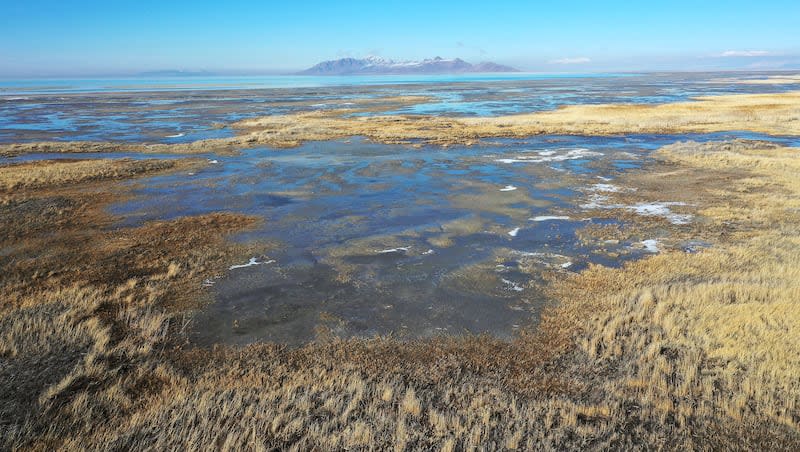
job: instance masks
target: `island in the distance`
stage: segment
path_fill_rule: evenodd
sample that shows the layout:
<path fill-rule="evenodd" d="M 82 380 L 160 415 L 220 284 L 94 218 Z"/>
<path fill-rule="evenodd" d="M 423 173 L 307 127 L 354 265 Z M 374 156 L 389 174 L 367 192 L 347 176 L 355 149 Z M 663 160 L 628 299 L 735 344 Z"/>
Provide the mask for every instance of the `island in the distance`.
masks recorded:
<path fill-rule="evenodd" d="M 418 61 L 397 61 L 375 57 L 359 58 L 344 58 L 336 60 L 324 61 L 297 74 L 304 75 L 385 75 L 408 74 L 436 74 L 520 72 L 515 68 L 490 62 L 484 62 L 472 64 L 459 58 L 451 59 L 444 59 L 440 57 Z"/>

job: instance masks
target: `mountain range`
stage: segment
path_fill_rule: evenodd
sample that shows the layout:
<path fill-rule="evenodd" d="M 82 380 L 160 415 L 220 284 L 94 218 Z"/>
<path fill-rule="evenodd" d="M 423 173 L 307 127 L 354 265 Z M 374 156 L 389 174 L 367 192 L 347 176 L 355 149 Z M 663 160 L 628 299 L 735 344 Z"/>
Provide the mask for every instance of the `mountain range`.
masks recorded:
<path fill-rule="evenodd" d="M 467 62 L 459 58 L 451 59 L 444 59 L 440 57 L 418 61 L 397 61 L 376 57 L 367 57 L 362 59 L 354 58 L 345 58 L 321 62 L 299 73 L 301 75 L 380 75 L 403 74 L 441 74 L 466 73 L 515 72 L 520 72 L 515 68 L 490 62 L 484 62 L 473 64 Z"/>

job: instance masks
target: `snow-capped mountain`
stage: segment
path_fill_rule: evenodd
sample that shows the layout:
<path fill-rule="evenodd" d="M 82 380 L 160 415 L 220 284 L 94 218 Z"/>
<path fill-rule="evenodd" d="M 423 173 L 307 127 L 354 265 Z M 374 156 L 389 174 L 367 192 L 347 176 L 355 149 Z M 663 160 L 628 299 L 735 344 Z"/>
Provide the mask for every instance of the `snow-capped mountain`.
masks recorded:
<path fill-rule="evenodd" d="M 362 59 L 352 58 L 344 58 L 336 60 L 325 61 L 299 73 L 303 75 L 369 75 L 392 74 L 436 74 L 459 73 L 499 72 L 520 72 L 514 68 L 490 62 L 482 62 L 474 65 L 458 58 L 452 59 L 444 59 L 440 57 L 418 61 L 397 61 L 371 56 Z"/>

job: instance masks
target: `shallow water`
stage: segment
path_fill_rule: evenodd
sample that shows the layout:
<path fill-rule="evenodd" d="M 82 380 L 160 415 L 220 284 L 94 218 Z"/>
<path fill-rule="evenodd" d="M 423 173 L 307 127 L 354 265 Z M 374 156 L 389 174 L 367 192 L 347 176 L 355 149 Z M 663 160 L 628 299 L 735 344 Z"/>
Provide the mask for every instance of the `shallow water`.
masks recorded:
<path fill-rule="evenodd" d="M 673 136 L 633 135 L 613 137 L 539 136 L 526 139 L 490 139 L 476 146 L 422 147 L 374 144 L 357 137 L 333 142 L 311 142 L 294 149 L 254 148 L 235 155 L 198 154 L 210 163 L 203 169 L 126 181 L 134 196 L 110 207 L 122 226 L 136 226 L 146 221 L 222 211 L 252 214 L 265 220 L 257 229 L 233 237 L 237 242 L 258 244 L 265 252 L 246 257 L 216 277 L 203 282 L 215 301 L 196 313 L 190 338 L 197 344 L 276 341 L 297 345 L 316 338 L 385 335 L 407 338 L 482 332 L 505 338 L 534 323 L 546 302 L 540 289 L 544 273 L 568 274 L 594 263 L 612 266 L 659 251 L 658 237 L 642 237 L 639 242 L 586 245 L 575 232 L 589 225 L 617 224 L 616 220 L 594 218 L 586 206 L 600 201 L 604 190 L 612 190 L 621 174 L 646 164 L 653 149 L 681 140 L 767 139 L 797 146 L 797 140 L 742 133 Z M 489 115 L 548 109 L 571 103 L 631 102 L 650 103 L 685 99 L 698 94 L 780 91 L 789 87 L 714 84 L 720 73 L 687 76 L 661 75 L 595 78 L 468 80 L 394 85 L 252 90 L 183 91 L 52 95 L 35 94 L 0 99 L 0 143 L 43 139 L 178 142 L 233 134 L 214 124 L 251 116 L 326 108 L 369 96 L 426 95 L 432 101 L 388 111 L 420 114 Z M 32 154 L 0 159 L 0 163 L 60 158 L 182 158 L 176 155 L 100 154 Z M 633 213 L 669 215 L 669 204 L 630 209 Z M 686 252 L 694 252 L 708 244 L 687 242 Z"/>
<path fill-rule="evenodd" d="M 390 335 L 412 338 L 444 334 L 485 333 L 510 338 L 516 330 L 535 323 L 545 301 L 536 283 L 543 272 L 576 272 L 593 262 L 611 266 L 649 254 L 648 248 L 632 243 L 588 246 L 577 239 L 576 230 L 591 224 L 611 224 L 614 220 L 592 218 L 583 205 L 596 183 L 612 184 L 621 173 L 646 163 L 650 151 L 680 139 L 713 140 L 739 135 L 716 134 L 691 136 L 573 137 L 555 136 L 500 141 L 488 146 L 440 148 L 373 144 L 357 138 L 338 142 L 314 142 L 291 150 L 263 148 L 247 150 L 240 155 L 213 157 L 219 162 L 192 175 L 182 173 L 131 182 L 136 197 L 111 209 L 128 226 L 146 221 L 219 211 L 243 212 L 264 218 L 263 226 L 235 237 L 238 242 L 270 243 L 270 250 L 206 283 L 216 301 L 195 316 L 194 343 L 274 341 L 296 344 L 322 337 Z M 535 163 L 517 158 L 537 155 Z"/>
<path fill-rule="evenodd" d="M 467 116 L 487 116 L 549 110 L 565 105 L 619 102 L 642 103 L 663 103 L 685 100 L 698 95 L 780 92 L 799 89 L 800 84 L 776 85 L 754 85 L 719 83 L 719 79 L 731 76 L 723 73 L 701 74 L 548 75 L 528 74 L 403 77 L 301 77 L 217 78 L 206 80 L 196 78 L 108 80 L 0 81 L 0 143 L 55 140 L 122 141 L 176 143 L 231 136 L 235 133 L 223 125 L 249 117 L 349 107 L 353 100 L 410 95 L 426 96 L 430 100 L 413 105 L 384 109 L 379 114 L 411 114 Z M 740 76 L 758 77 L 760 72 Z M 355 116 L 376 112 L 355 112 Z"/>

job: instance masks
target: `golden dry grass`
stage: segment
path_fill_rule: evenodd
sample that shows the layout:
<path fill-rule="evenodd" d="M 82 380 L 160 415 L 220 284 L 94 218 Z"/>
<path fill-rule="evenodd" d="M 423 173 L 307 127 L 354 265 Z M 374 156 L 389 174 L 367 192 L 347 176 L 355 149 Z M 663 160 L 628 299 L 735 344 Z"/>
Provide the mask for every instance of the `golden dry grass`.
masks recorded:
<path fill-rule="evenodd" d="M 149 154 L 195 154 L 212 152 L 216 154 L 236 154 L 243 148 L 267 144 L 282 147 L 297 146 L 297 141 L 285 142 L 274 140 L 263 141 L 251 134 L 228 138 L 199 140 L 193 142 L 172 144 L 83 141 L 59 141 L 0 144 L 0 156 L 13 156 L 29 153 L 96 153 L 131 152 Z M 311 115 L 370 113 L 376 113 L 425 102 L 431 100 L 424 96 L 381 96 L 375 97 L 349 99 L 345 102 L 332 101 L 332 109 L 318 109 Z M 273 106 L 311 107 L 317 100 L 304 103 L 272 103 Z M 227 127 L 227 124 L 220 124 L 219 127 Z"/>
<path fill-rule="evenodd" d="M 243 148 L 265 145 L 276 147 L 296 147 L 304 142 L 339 139 L 355 136 L 362 136 L 377 142 L 392 144 L 472 145 L 484 138 L 499 137 L 523 137 L 542 134 L 609 135 L 631 133 L 675 134 L 699 132 L 747 131 L 779 135 L 800 135 L 800 90 L 776 94 L 745 94 L 699 97 L 691 101 L 654 105 L 631 104 L 575 105 L 562 107 L 554 111 L 483 118 L 467 118 L 397 115 L 346 116 L 355 112 L 373 113 L 428 100 L 418 97 L 378 98 L 379 104 L 263 117 L 243 120 L 231 125 L 241 132 L 235 137 L 176 144 L 144 144 L 85 142 L 41 142 L 0 145 L 0 156 L 37 152 L 89 153 L 98 152 L 185 153 L 234 153 Z"/>
<path fill-rule="evenodd" d="M 701 97 L 692 101 L 655 105 L 630 104 L 577 105 L 563 107 L 553 111 L 485 118 L 462 118 L 407 116 L 340 117 L 332 113 L 310 113 L 282 116 L 272 116 L 240 121 L 235 126 L 247 132 L 243 137 L 259 142 L 280 146 L 292 146 L 308 140 L 326 140 L 358 135 L 383 143 L 409 143 L 421 141 L 426 143 L 443 145 L 456 144 L 472 144 L 485 137 L 520 137 L 542 134 L 608 135 L 630 133 L 647 133 L 668 134 L 741 130 L 780 135 L 800 135 L 800 91 L 777 94 L 747 94 Z"/>
<path fill-rule="evenodd" d="M 0 166 L 0 192 L 8 192 L 23 189 L 54 187 L 85 182 L 112 179 L 122 179 L 167 170 L 186 169 L 199 167 L 203 164 L 203 160 L 191 160 L 187 159 L 173 160 L 150 159 L 144 160 L 121 159 L 90 159 L 85 160 L 48 160 L 6 165 Z"/>
<path fill-rule="evenodd" d="M 680 143 L 659 150 L 659 158 L 700 173 L 746 171 L 749 177 L 708 188 L 725 205 L 701 205 L 700 213 L 710 222 L 704 228 L 723 228 L 731 231 L 716 246 L 697 254 L 671 252 L 627 265 L 623 272 L 595 266 L 560 286 L 564 309 L 595 312 L 589 322 L 576 318 L 576 325 L 583 331 L 578 342 L 590 360 L 607 365 L 615 373 L 603 385 L 603 390 L 615 398 L 637 400 L 649 418 L 684 428 L 699 419 L 722 421 L 722 426 L 772 424 L 777 431 L 784 427 L 796 440 L 800 423 L 800 381 L 797 377 L 800 366 L 800 313 L 797 308 L 800 293 L 800 241 L 797 234 L 800 229 L 800 151 L 761 144 L 710 144 Z"/>
<path fill-rule="evenodd" d="M 569 106 L 550 112 L 495 118 L 491 118 L 488 122 L 497 128 L 518 128 L 529 133 L 547 133 L 601 135 L 631 133 L 703 133 L 738 130 L 778 135 L 800 135 L 800 91 L 778 94 L 744 94 L 698 97 L 691 101 L 656 105 L 638 104 L 579 105 Z M 479 126 L 484 121 L 474 118 L 465 119 L 467 125 Z"/>
<path fill-rule="evenodd" d="M 406 342 L 384 339 L 336 341 L 289 349 L 269 343 L 242 348 L 182 349 L 182 311 L 198 296 L 201 278 L 219 269 L 236 250 L 224 247 L 220 235 L 250 225 L 251 219 L 233 216 L 190 218 L 113 231 L 101 230 L 102 213 L 37 225 L 39 232 L 4 254 L 0 313 L 0 381 L 6 390 L 0 393 L 0 446 L 6 448 L 56 449 L 439 450 L 498 449 L 538 450 L 646 448 L 657 449 L 797 450 L 800 445 L 800 321 L 798 309 L 800 270 L 800 163 L 797 150 L 742 143 L 701 145 L 685 143 L 663 148 L 657 155 L 664 163 L 651 171 L 681 171 L 681 177 L 649 183 L 645 173 L 629 178 L 629 184 L 644 191 L 669 186 L 696 200 L 704 222 L 692 232 L 713 241 L 713 247 L 696 254 L 671 251 L 615 269 L 596 266 L 569 278 L 555 277 L 546 290 L 558 303 L 545 314 L 539 327 L 510 342 L 484 337 L 451 338 Z M 719 183 L 685 185 L 703 179 Z M 47 202 L 25 207 L 45 209 Z"/>
<path fill-rule="evenodd" d="M 760 85 L 772 85 L 795 84 L 800 84 L 800 75 L 774 75 L 761 78 L 748 79 L 734 78 L 723 78 L 712 81 L 718 83 L 731 84 L 729 83 L 737 84 Z"/>
<path fill-rule="evenodd" d="M 152 223 L 133 229 L 110 229 L 111 219 L 103 210 L 107 204 L 125 194 L 110 178 L 133 177 L 149 171 L 170 171 L 198 164 L 194 161 L 168 162 L 103 162 L 73 165 L 69 162 L 45 162 L 17 165 L 18 173 L 4 174 L 6 181 L 23 179 L 24 183 L 13 184 L 0 205 L 0 224 L 5 232 L 0 240 L 0 360 L 0 448 L 19 448 L 49 429 L 62 429 L 52 422 L 61 404 L 94 397 L 94 391 L 107 391 L 115 410 L 147 393 L 139 390 L 158 380 L 157 376 L 133 365 L 161 352 L 155 345 L 175 342 L 183 325 L 170 313 L 182 306 L 196 306 L 206 298 L 196 279 L 212 276 L 229 261 L 235 248 L 223 246 L 224 234 L 252 225 L 252 218 L 222 214 Z M 97 415 L 90 410 L 85 413 L 87 422 Z"/>
<path fill-rule="evenodd" d="M 206 349 L 185 348 L 185 312 L 206 300 L 200 281 L 219 272 L 244 250 L 224 242 L 224 235 L 253 225 L 253 218 L 221 214 L 150 223 L 136 228 L 113 229 L 102 207 L 123 193 L 113 181 L 47 170 L 21 194 L 10 192 L 0 204 L 0 224 L 5 232 L 0 247 L 0 449 L 159 449 L 289 450 L 654 449 L 799 450 L 800 441 L 800 321 L 800 163 L 800 150 L 747 142 L 699 144 L 681 143 L 663 148 L 656 155 L 662 162 L 621 181 L 643 193 L 679 194 L 702 217 L 693 225 L 674 229 L 676 234 L 697 235 L 713 243 L 699 254 L 673 250 L 614 269 L 595 266 L 573 276 L 551 275 L 547 292 L 555 302 L 536 329 L 508 342 L 486 337 L 446 338 L 406 342 L 384 339 L 319 342 L 293 350 L 274 344 Z M 736 110 L 739 100 L 722 100 L 724 114 L 695 127 L 717 127 L 715 120 L 753 117 L 756 127 L 769 127 L 772 112 L 793 113 L 794 99 L 776 107 Z M 613 127 L 651 127 L 658 115 L 702 107 L 703 102 L 663 110 L 641 106 L 641 119 L 609 120 Z M 774 127 L 796 127 L 787 116 Z"/>

